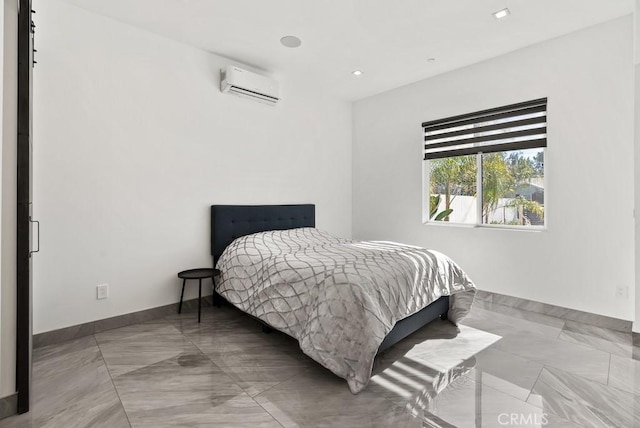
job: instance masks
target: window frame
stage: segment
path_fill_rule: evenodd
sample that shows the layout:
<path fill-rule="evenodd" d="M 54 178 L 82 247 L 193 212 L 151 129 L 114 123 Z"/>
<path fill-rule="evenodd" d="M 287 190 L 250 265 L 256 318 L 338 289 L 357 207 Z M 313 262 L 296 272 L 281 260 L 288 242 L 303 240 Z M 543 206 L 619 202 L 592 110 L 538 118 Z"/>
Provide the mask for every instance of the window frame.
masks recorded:
<path fill-rule="evenodd" d="M 423 160 L 422 173 L 423 180 L 422 189 L 422 222 L 425 226 L 448 227 L 473 228 L 503 229 L 508 230 L 531 231 L 545 231 L 548 227 L 547 206 L 548 208 L 547 163 L 548 147 L 543 147 L 544 153 L 543 180 L 545 193 L 544 198 L 545 213 L 544 211 L 544 225 L 532 225 L 528 226 L 520 225 L 496 224 L 484 224 L 482 221 L 483 202 L 482 185 L 482 151 L 475 154 L 477 163 L 476 176 L 476 219 L 475 223 L 466 223 L 429 220 L 431 190 L 430 175 L 430 164 L 431 160 Z"/>
<path fill-rule="evenodd" d="M 548 179 L 547 174 L 548 156 L 547 133 L 545 129 L 544 143 L 537 147 L 531 147 L 527 149 L 510 149 L 506 147 L 500 151 L 492 150 L 488 153 L 515 152 L 532 149 L 542 149 L 544 153 L 543 174 L 544 198 L 544 210 L 543 225 L 529 225 L 483 224 L 483 172 L 482 159 L 485 152 L 481 151 L 481 147 L 474 153 L 466 154 L 476 156 L 476 216 L 475 223 L 464 223 L 445 221 L 437 221 L 429 218 L 430 212 L 431 182 L 430 172 L 432 159 L 423 158 L 422 167 L 422 221 L 423 225 L 433 226 L 498 229 L 536 232 L 548 230 Z M 492 113 L 515 106 L 544 101 L 545 105 L 545 128 L 548 128 L 548 102 L 547 98 L 501 107 L 452 117 L 436 121 L 424 122 L 421 128 L 425 131 L 425 125 L 432 124 L 439 122 L 445 123 L 449 121 L 467 117 L 481 116 L 488 113 Z M 422 144 L 426 151 L 425 141 L 428 140 L 422 132 Z M 440 157 L 445 158 L 460 156 L 455 154 L 448 157 Z"/>

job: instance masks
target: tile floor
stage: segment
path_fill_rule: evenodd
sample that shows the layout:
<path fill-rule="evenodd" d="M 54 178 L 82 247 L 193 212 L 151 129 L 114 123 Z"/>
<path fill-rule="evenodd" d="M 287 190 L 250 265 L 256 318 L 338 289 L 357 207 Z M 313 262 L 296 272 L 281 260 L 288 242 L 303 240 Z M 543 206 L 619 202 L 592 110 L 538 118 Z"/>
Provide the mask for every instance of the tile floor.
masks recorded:
<path fill-rule="evenodd" d="M 640 427 L 640 349 L 632 346 L 630 335 L 479 300 L 459 328 L 438 319 L 376 358 L 371 384 L 357 396 L 350 393 L 347 384 L 301 353 L 295 341 L 279 333 L 263 334 L 258 323 L 229 307 L 207 309 L 199 325 L 195 311 L 112 330 L 60 344 L 35 349 L 33 357 L 33 400 L 31 413 L 0 420 L 0 427 L 203 427 L 526 427 Z"/>

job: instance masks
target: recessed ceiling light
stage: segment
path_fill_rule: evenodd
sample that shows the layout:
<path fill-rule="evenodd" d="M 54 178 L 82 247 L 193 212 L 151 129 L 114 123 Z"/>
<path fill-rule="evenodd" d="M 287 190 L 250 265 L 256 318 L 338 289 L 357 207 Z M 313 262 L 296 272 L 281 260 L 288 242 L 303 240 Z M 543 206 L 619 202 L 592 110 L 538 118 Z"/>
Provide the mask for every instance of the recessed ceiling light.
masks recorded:
<path fill-rule="evenodd" d="M 301 41 L 298 37 L 294 36 L 285 36 L 280 39 L 281 44 L 286 47 L 292 48 L 296 48 L 300 46 L 301 45 Z"/>
<path fill-rule="evenodd" d="M 510 12 L 508 8 L 505 8 L 503 9 L 493 13 L 493 16 L 497 19 L 501 19 L 505 18 L 510 15 Z"/>
<path fill-rule="evenodd" d="M 436 60 L 436 58 L 431 57 L 427 59 L 427 62 L 435 62 Z"/>
<path fill-rule="evenodd" d="M 363 74 L 364 73 L 360 70 L 356 70 L 352 71 L 352 74 L 356 76 L 359 76 Z"/>

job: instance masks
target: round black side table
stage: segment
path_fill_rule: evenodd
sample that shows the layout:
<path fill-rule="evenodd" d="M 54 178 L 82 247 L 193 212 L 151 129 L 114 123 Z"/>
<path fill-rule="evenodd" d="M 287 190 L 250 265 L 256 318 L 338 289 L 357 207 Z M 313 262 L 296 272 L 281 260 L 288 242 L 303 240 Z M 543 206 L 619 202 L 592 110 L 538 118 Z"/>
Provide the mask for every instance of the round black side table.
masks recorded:
<path fill-rule="evenodd" d="M 179 272 L 177 276 L 183 280 L 181 296 L 178 313 L 181 313 L 181 310 L 183 299 L 186 282 L 187 280 L 196 279 L 199 281 L 198 315 L 198 324 L 201 320 L 201 309 L 202 279 L 211 278 L 215 288 L 215 284 L 214 277 L 220 275 L 220 271 L 218 269 L 208 268 L 198 268 L 196 269 L 192 269 L 186 270 Z"/>

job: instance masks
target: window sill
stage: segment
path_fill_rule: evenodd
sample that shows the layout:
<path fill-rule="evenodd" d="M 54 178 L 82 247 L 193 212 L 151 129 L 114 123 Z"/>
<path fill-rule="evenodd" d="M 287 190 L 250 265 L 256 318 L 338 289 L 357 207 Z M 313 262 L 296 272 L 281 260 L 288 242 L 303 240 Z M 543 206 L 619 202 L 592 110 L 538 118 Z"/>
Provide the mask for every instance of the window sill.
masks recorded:
<path fill-rule="evenodd" d="M 542 232 L 547 230 L 547 226 L 520 226 L 510 225 L 488 224 L 481 224 L 483 225 L 474 224 L 456 223 L 437 221 L 429 221 L 423 222 L 423 226 L 444 227 L 448 227 L 472 229 L 492 229 L 513 231 L 534 232 Z"/>

